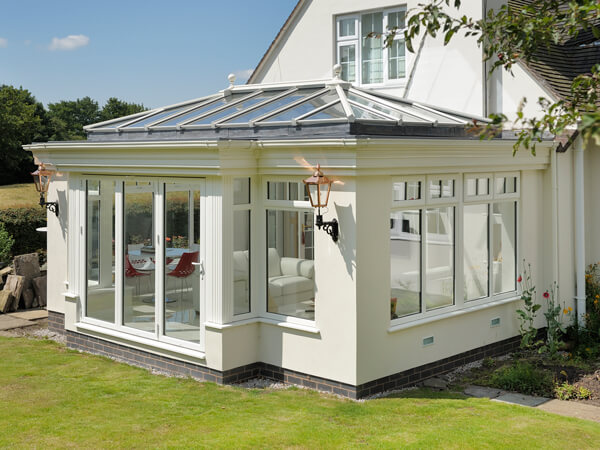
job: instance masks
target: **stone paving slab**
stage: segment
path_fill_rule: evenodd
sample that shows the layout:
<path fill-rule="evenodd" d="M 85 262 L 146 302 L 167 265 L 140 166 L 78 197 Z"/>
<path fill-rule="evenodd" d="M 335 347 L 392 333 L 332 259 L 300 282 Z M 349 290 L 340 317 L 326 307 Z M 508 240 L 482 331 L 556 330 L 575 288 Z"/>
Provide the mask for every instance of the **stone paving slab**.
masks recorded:
<path fill-rule="evenodd" d="M 25 320 L 38 320 L 43 319 L 48 317 L 48 310 L 37 309 L 39 310 L 30 310 L 15 312 L 6 315 L 13 317 Z"/>
<path fill-rule="evenodd" d="M 487 398 L 492 399 L 496 398 L 502 394 L 506 394 L 506 392 L 500 389 L 480 386 L 472 385 L 466 387 L 464 391 L 466 395 L 478 398 Z"/>
<path fill-rule="evenodd" d="M 540 405 L 549 401 L 549 399 L 544 397 L 536 397 L 522 394 L 514 393 L 505 393 L 491 400 L 493 401 L 521 405 L 521 406 L 536 407 Z"/>
<path fill-rule="evenodd" d="M 584 419 L 600 422 L 600 407 L 585 404 L 578 402 L 563 401 L 557 399 L 553 399 L 539 406 L 538 409 L 548 412 L 570 417 L 574 417 Z"/>
<path fill-rule="evenodd" d="M 28 326 L 35 325 L 35 322 L 30 321 L 8 315 L 0 315 L 0 331 L 8 330 L 16 328 L 26 327 Z"/>

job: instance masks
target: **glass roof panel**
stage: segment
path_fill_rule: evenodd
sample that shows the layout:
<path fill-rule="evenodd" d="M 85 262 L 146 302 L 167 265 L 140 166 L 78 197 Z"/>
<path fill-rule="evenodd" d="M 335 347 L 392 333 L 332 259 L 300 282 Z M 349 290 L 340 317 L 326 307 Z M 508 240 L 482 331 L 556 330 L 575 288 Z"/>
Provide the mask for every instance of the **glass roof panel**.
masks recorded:
<path fill-rule="evenodd" d="M 92 126 L 95 128 L 115 128 L 121 126 L 126 123 L 130 122 L 136 118 L 129 118 L 125 119 L 114 122 L 113 123 L 99 126 L 95 124 Z M 138 118 L 143 117 L 141 114 Z M 151 111 L 146 111 L 147 114 Z"/>
<path fill-rule="evenodd" d="M 339 98 L 335 91 L 331 91 L 324 94 L 296 106 L 290 109 L 280 112 L 280 113 L 265 120 L 266 123 L 277 122 L 283 121 L 284 122 L 288 122 L 300 116 L 310 112 L 317 108 L 318 108 Z"/>
<path fill-rule="evenodd" d="M 125 127 L 125 129 L 134 128 L 144 127 L 149 124 L 161 119 L 185 110 L 189 108 L 191 105 L 187 105 L 174 108 L 153 115 L 142 120 L 134 123 Z"/>
<path fill-rule="evenodd" d="M 303 119 L 304 120 L 326 120 L 331 119 L 348 118 L 341 104 L 339 102 L 330 106 L 325 109 L 318 112 Z"/>
<path fill-rule="evenodd" d="M 355 105 L 351 105 L 352 110 L 356 119 L 382 120 L 392 121 L 394 124 L 393 120 L 387 117 L 381 116 L 378 115 Z"/>
<path fill-rule="evenodd" d="M 271 98 L 284 92 L 283 90 L 279 91 L 272 91 L 264 92 L 245 101 L 226 108 L 220 111 L 195 121 L 186 125 L 208 125 L 225 117 L 241 111 L 250 107 L 269 98 Z M 241 98 L 241 94 L 237 99 Z M 242 96 L 248 95 L 247 93 Z"/>
<path fill-rule="evenodd" d="M 231 97 L 224 97 L 198 108 L 186 113 L 170 119 L 157 125 L 159 127 L 175 126 L 184 122 L 207 112 L 211 110 L 219 108 L 232 101 Z"/>
<path fill-rule="evenodd" d="M 272 111 L 276 110 L 310 95 L 317 91 L 319 89 L 313 88 L 311 89 L 304 89 L 291 93 L 286 96 L 273 101 L 266 104 L 247 113 L 241 115 L 229 120 L 224 123 L 231 124 L 245 124 Z"/>
<path fill-rule="evenodd" d="M 379 111 L 392 116 L 397 119 L 399 119 L 403 116 L 400 112 L 387 107 L 379 103 L 377 103 L 361 96 L 356 95 L 350 92 L 348 92 L 347 96 L 349 100 L 359 103 L 377 111 Z"/>

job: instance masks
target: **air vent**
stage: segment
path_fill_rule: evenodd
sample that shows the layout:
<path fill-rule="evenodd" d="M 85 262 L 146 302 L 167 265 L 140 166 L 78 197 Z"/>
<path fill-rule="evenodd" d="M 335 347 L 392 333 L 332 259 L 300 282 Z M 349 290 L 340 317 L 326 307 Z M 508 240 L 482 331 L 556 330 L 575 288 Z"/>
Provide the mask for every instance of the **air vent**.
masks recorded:
<path fill-rule="evenodd" d="M 423 346 L 429 346 L 434 344 L 434 337 L 432 336 L 427 337 L 423 338 Z"/>
<path fill-rule="evenodd" d="M 491 327 L 496 327 L 500 326 L 501 319 L 498 317 L 496 318 L 491 319 Z"/>

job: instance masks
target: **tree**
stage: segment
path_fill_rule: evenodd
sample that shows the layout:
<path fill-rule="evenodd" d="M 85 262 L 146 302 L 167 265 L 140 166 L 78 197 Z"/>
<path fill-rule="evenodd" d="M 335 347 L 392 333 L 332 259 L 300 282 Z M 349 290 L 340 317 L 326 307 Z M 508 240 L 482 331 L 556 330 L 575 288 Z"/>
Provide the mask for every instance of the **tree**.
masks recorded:
<path fill-rule="evenodd" d="M 48 115 L 50 120 L 51 134 L 49 140 L 81 140 L 86 138 L 86 134 L 83 127 L 100 121 L 101 113 L 97 102 L 87 96 L 73 101 L 63 101 L 48 104 Z"/>
<path fill-rule="evenodd" d="M 45 140 L 47 136 L 44 125 L 47 120 L 44 109 L 42 104 L 37 102 L 34 96 L 27 90 L 3 84 L 0 88 L 0 163 L 1 171 L 0 184 L 7 184 L 30 179 L 29 173 L 34 169 L 32 155 L 22 149 L 22 145 L 38 140 Z"/>
<path fill-rule="evenodd" d="M 485 61 L 490 62 L 491 71 L 501 68 L 509 72 L 518 61 L 530 62 L 535 59 L 539 51 L 548 50 L 551 45 L 558 45 L 588 32 L 595 40 L 600 40 L 600 2 L 596 0 L 531 0 L 527 2 L 520 2 L 518 8 L 511 8 L 506 4 L 495 10 L 490 10 L 486 16 L 477 20 L 464 16 L 454 17 L 453 10 L 459 12 L 461 0 L 432 0 L 427 4 L 422 4 L 409 15 L 405 36 L 407 49 L 413 53 L 413 40 L 424 34 L 432 36 L 443 35 L 445 46 L 460 33 L 477 39 L 478 46 L 482 47 Z M 546 98 L 536 99 L 543 113 L 542 117 L 525 117 L 522 110 L 528 99 L 523 99 L 512 127 L 519 129 L 514 150 L 524 147 L 535 153 L 535 145 L 548 133 L 559 136 L 569 129 L 577 127 L 585 138 L 594 138 L 600 145 L 600 65 L 597 60 L 588 73 L 577 76 L 571 84 L 570 94 L 556 102 Z M 504 114 L 491 115 L 493 123 L 479 130 L 483 137 L 494 135 L 509 121 Z M 391 29 L 385 35 L 386 46 L 391 45 L 398 29 Z"/>
<path fill-rule="evenodd" d="M 110 97 L 102 109 L 100 116 L 100 120 L 104 121 L 133 114 L 144 111 L 148 109 L 142 104 L 129 103 L 118 99 L 114 97 Z"/>

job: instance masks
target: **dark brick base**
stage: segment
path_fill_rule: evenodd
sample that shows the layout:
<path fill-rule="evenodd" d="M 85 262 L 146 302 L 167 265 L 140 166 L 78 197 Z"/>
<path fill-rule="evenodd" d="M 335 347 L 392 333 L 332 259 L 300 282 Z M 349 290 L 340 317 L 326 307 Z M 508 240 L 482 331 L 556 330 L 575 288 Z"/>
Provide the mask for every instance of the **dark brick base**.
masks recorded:
<path fill-rule="evenodd" d="M 65 335 L 66 331 L 64 322 L 64 314 L 48 310 L 48 327 L 49 331 L 51 331 L 61 335 Z"/>
<path fill-rule="evenodd" d="M 319 390 L 355 399 L 371 395 L 388 390 L 410 387 L 428 378 L 446 373 L 465 364 L 484 358 L 503 355 L 519 348 L 520 336 L 518 336 L 462 353 L 431 363 L 417 367 L 356 386 L 322 378 L 260 362 L 224 371 L 219 371 L 202 366 L 157 355 L 75 332 L 66 331 L 67 344 L 69 348 L 114 358 L 130 364 L 152 370 L 157 370 L 220 384 L 238 383 L 259 377 Z M 62 314 L 49 311 L 49 328 L 54 331 L 65 333 L 64 326 L 64 318 Z"/>

